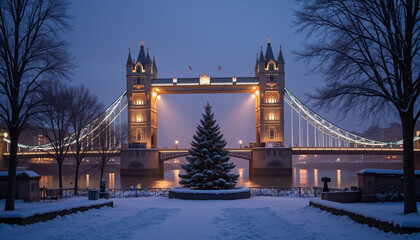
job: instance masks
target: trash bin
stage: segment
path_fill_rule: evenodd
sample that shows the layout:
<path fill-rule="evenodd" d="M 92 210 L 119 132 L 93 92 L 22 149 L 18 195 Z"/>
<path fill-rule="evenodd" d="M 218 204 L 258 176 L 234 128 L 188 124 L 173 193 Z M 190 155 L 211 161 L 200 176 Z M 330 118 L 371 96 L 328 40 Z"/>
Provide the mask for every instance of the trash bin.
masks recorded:
<path fill-rule="evenodd" d="M 89 190 L 88 197 L 89 200 L 98 200 L 99 196 L 97 195 L 99 195 L 99 191 L 97 190 Z"/>

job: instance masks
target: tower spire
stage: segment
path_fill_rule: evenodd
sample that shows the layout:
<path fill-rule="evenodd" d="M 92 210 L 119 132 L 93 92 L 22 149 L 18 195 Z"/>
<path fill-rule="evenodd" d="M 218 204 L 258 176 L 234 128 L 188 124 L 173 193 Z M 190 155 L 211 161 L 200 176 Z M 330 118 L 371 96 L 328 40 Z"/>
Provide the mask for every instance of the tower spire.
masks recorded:
<path fill-rule="evenodd" d="M 261 62 L 265 62 L 264 61 L 263 49 L 262 51 L 263 47 L 261 46 L 260 57 L 259 61 Z"/>
<path fill-rule="evenodd" d="M 274 60 L 275 62 L 275 58 L 272 50 L 270 41 L 270 37 L 268 37 L 267 50 L 266 48 L 265 61 L 267 62 L 271 60 Z"/>
<path fill-rule="evenodd" d="M 149 48 L 147 48 L 147 55 L 146 60 L 146 64 L 151 64 L 152 63 L 149 53 Z"/>
<path fill-rule="evenodd" d="M 153 57 L 153 68 L 156 73 L 157 70 L 156 62 L 155 58 L 155 54 Z"/>
<path fill-rule="evenodd" d="M 129 52 L 127 61 L 126 65 L 132 65 L 133 64 L 131 55 L 131 51 L 130 50 L 132 49 L 129 48 Z"/>
<path fill-rule="evenodd" d="M 280 44 L 280 50 L 278 56 L 277 62 L 280 63 L 284 63 L 284 60 L 282 52 L 282 47 Z"/>
<path fill-rule="evenodd" d="M 141 45 L 139 55 L 138 54 L 137 62 L 139 62 L 144 66 L 146 62 L 146 58 L 144 48 L 144 43 L 142 39 L 141 41 Z"/>

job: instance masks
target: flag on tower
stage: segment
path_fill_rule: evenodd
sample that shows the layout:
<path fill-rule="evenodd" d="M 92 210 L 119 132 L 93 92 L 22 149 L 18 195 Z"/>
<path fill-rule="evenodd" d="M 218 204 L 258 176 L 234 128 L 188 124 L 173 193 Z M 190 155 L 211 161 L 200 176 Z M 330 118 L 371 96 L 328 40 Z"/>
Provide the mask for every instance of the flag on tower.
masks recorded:
<path fill-rule="evenodd" d="M 218 71 L 221 71 L 222 69 L 221 65 L 218 66 Z"/>
<path fill-rule="evenodd" d="M 192 71 L 192 67 L 190 66 L 189 65 L 189 70 Z"/>

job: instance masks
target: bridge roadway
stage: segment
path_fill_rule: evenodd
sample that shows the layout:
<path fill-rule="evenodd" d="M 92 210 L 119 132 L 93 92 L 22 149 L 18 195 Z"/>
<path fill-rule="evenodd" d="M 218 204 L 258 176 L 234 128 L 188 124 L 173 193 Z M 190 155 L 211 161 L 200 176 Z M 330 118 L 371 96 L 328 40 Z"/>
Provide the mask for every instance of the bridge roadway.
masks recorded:
<path fill-rule="evenodd" d="M 332 147 L 292 147 L 292 154 L 295 155 L 403 155 L 403 148 L 382 148 L 360 147 L 354 148 Z M 188 149 L 161 149 L 159 152 L 159 160 L 164 161 L 176 158 L 188 156 Z M 228 148 L 229 156 L 247 160 L 251 160 L 252 156 L 252 149 L 246 148 Z M 26 151 L 28 152 L 20 152 L 19 155 L 22 158 L 48 158 L 52 156 L 52 153 L 44 152 Z M 100 151 L 93 150 L 95 151 L 88 151 L 85 157 L 98 157 L 103 153 Z M 114 156 L 119 156 L 119 150 L 107 151 Z M 420 156 L 420 149 L 414 149 L 415 155 Z M 69 157 L 73 155 L 75 151 L 69 151 L 68 154 Z M 11 154 L 7 152 L 2 155 L 7 158 Z"/>

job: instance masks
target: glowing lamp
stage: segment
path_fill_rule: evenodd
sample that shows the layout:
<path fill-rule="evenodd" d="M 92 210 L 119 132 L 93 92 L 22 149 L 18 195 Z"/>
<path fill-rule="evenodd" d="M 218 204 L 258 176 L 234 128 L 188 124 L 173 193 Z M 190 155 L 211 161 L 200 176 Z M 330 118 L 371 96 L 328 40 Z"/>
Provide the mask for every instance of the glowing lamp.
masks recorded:
<path fill-rule="evenodd" d="M 258 89 L 256 92 L 255 90 L 255 95 L 258 95 L 259 93 Z"/>
<path fill-rule="evenodd" d="M 4 132 L 3 136 L 4 134 L 4 138 L 7 138 L 8 137 L 8 133 L 6 132 Z"/>
<path fill-rule="evenodd" d="M 158 101 L 161 97 L 159 94 L 157 97 Z"/>
<path fill-rule="evenodd" d="M 155 93 L 154 91 L 152 94 L 153 97 L 156 97 L 157 95 L 156 91 Z"/>

